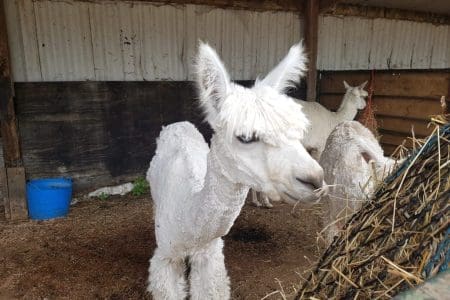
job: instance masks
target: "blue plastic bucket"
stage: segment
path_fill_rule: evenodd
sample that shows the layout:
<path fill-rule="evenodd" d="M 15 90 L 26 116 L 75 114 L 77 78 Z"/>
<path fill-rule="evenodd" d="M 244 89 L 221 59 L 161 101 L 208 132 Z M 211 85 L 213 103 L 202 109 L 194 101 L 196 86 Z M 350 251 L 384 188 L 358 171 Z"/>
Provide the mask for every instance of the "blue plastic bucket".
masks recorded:
<path fill-rule="evenodd" d="M 47 179 L 43 179 L 31 180 L 27 182 L 26 189 L 27 198 L 29 215 L 31 219 L 40 220 L 44 220 L 53 218 L 66 216 L 69 210 L 72 194 L 72 180 L 67 178 L 51 178 Z"/>

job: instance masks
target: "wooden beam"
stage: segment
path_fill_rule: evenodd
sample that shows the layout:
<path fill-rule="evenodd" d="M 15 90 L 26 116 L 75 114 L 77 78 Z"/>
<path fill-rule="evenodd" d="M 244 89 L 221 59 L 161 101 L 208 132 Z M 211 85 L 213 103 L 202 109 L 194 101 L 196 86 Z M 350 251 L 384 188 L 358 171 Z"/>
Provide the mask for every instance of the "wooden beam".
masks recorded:
<path fill-rule="evenodd" d="M 24 168 L 20 167 L 18 168 L 8 168 L 6 173 L 8 182 L 8 193 L 9 207 L 10 208 L 5 208 L 5 216 L 8 216 L 8 209 L 9 209 L 9 218 L 12 220 L 24 220 L 28 218 L 28 212 L 26 200 L 25 181 L 25 175 Z"/>
<path fill-rule="evenodd" d="M 338 3 L 339 2 L 341 2 L 338 0 L 320 0 L 319 5 L 319 9 L 320 13 L 325 13 L 329 11 L 333 11 Z"/>
<path fill-rule="evenodd" d="M 6 219 L 10 219 L 10 210 L 8 194 L 7 178 L 6 173 L 6 169 L 2 166 L 0 166 L 0 203 L 4 204 L 5 215 Z"/>
<path fill-rule="evenodd" d="M 0 0 L 0 124 L 2 139 L 4 162 L 6 169 L 6 183 L 8 187 L 8 196 L 5 200 L 5 214 L 15 220 L 19 219 L 23 219 L 27 217 L 27 210 L 25 192 L 25 176 L 22 163 L 17 123 L 15 115 L 14 104 L 14 89 L 12 81 L 8 42 L 6 24 L 6 18 L 4 6 L 4 1 Z"/>
<path fill-rule="evenodd" d="M 339 2 L 325 10 L 321 10 L 322 13 L 343 16 L 354 16 L 366 18 L 380 18 L 400 20 L 405 20 L 417 22 L 423 22 L 437 24 L 450 24 L 450 14 L 441 13 L 443 14 L 418 11 L 414 11 L 401 9 L 381 7 L 375 7 L 362 5 L 342 3 Z"/>
<path fill-rule="evenodd" d="M 18 134 L 15 115 L 13 98 L 14 94 L 13 85 L 11 78 L 9 53 L 4 6 L 2 0 L 0 3 L 0 116 L 2 140 L 5 162 L 6 167 L 21 166 L 21 157 Z"/>
<path fill-rule="evenodd" d="M 302 1 L 296 0 L 135 0 L 133 1 L 148 2 L 154 2 L 163 4 L 174 5 L 184 5 L 189 4 L 204 5 L 221 8 L 238 9 L 242 10 L 263 11 L 290 11 L 301 12 L 302 8 Z M 95 2 L 111 2 L 111 0 L 95 0 Z M 91 2 L 94 0 L 78 0 L 81 1 L 87 2 Z M 120 2 L 124 2 L 129 0 L 114 0 Z"/>
<path fill-rule="evenodd" d="M 316 101 L 317 72 L 316 64 L 317 60 L 318 29 L 319 4 L 319 0 L 305 0 L 305 30 L 304 34 L 305 38 L 305 44 L 307 48 L 308 53 L 309 63 L 307 77 L 307 94 L 306 101 Z"/>

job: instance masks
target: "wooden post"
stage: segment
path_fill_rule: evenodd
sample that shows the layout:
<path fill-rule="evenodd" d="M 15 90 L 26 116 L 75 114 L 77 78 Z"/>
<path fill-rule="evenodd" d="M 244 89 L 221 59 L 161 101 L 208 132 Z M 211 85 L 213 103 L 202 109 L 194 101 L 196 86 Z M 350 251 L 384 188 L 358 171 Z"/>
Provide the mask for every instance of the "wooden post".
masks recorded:
<path fill-rule="evenodd" d="M 10 217 L 12 220 L 25 219 L 28 217 L 25 190 L 25 175 L 22 162 L 17 124 L 14 107 L 14 91 L 11 74 L 10 60 L 6 24 L 6 18 L 4 6 L 4 1 L 0 0 L 0 124 L 2 140 L 4 163 L 0 168 L 6 167 L 6 173 L 3 171 L 6 176 L 6 181 L 2 184 L 7 186 L 8 195 L 5 198 L 5 215 Z"/>
<path fill-rule="evenodd" d="M 308 53 L 309 62 L 308 66 L 307 81 L 307 88 L 306 101 L 316 101 L 317 73 L 316 62 L 317 64 L 317 55 L 318 33 L 319 0 L 305 0 L 305 20 L 304 24 L 305 28 L 304 34 L 305 38 L 305 43 Z"/>

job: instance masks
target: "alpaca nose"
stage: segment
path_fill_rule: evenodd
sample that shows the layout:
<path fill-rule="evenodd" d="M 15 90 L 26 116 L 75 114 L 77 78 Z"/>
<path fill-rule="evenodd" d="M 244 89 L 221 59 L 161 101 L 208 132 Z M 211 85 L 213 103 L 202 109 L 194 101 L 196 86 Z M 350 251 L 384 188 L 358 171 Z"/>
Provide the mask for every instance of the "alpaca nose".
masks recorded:
<path fill-rule="evenodd" d="M 319 168 L 314 171 L 315 172 L 310 172 L 296 177 L 296 180 L 301 183 L 305 185 L 309 185 L 313 190 L 319 189 L 323 186 L 324 180 L 324 174 L 323 169 L 319 167 Z"/>

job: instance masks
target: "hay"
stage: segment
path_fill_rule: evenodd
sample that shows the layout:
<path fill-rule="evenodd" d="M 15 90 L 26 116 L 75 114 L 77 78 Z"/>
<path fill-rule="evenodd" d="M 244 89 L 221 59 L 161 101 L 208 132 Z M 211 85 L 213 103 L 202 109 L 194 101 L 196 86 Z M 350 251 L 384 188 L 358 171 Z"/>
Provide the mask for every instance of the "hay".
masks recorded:
<path fill-rule="evenodd" d="M 366 204 L 360 211 L 353 215 L 340 234 L 327 249 L 298 292 L 295 299 L 389 299 L 401 291 L 420 284 L 427 278 L 448 267 L 449 238 L 450 160 L 450 123 L 440 126 L 444 122 L 436 122 L 433 134 L 424 142 L 416 142 L 421 146 L 395 173 L 390 175 L 376 193 L 373 201 Z"/>
<path fill-rule="evenodd" d="M 371 131 L 379 141 L 380 137 L 378 130 L 378 124 L 375 115 L 377 109 L 375 105 L 372 100 L 374 92 L 374 86 L 375 70 L 372 70 L 371 72 L 368 89 L 368 94 L 366 106 L 358 118 L 358 121 Z"/>

